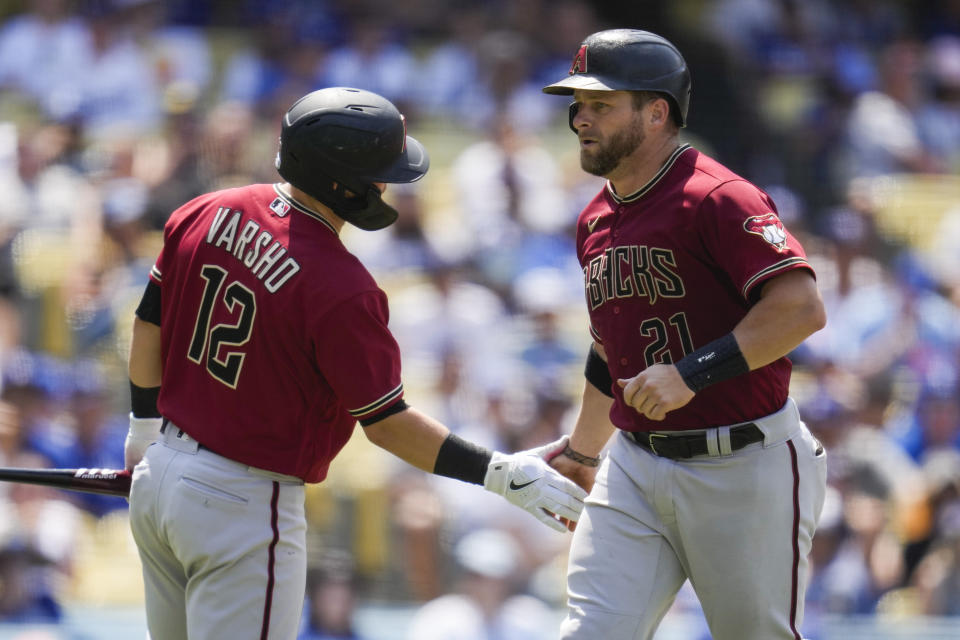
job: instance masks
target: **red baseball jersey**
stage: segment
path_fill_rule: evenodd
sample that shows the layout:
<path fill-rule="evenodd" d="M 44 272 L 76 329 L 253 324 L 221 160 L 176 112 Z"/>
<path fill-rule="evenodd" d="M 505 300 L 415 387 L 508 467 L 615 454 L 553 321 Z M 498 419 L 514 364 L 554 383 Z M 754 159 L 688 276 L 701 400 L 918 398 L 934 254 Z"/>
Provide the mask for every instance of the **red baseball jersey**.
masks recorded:
<path fill-rule="evenodd" d="M 388 299 L 365 268 L 342 244 L 334 228 L 325 220 L 281 191 L 277 185 L 260 184 L 203 195 L 173 212 L 165 227 L 163 248 L 150 276 L 161 288 L 162 382 L 158 405 L 161 413 L 207 448 L 241 463 L 318 482 L 326 476 L 328 465 L 350 437 L 356 420 L 371 417 L 400 401 L 403 395 L 399 348 L 388 328 Z"/>
<path fill-rule="evenodd" d="M 611 421 L 623 430 L 666 430 L 699 429 L 748 421 L 780 410 L 787 398 L 791 364 L 785 357 L 761 368 L 701 390 L 688 405 L 668 413 L 664 421 L 649 420 L 624 403 L 616 378 L 630 378 L 654 363 L 671 363 L 731 331 L 755 302 L 762 282 L 792 269 L 811 269 L 798 242 L 781 224 L 773 201 L 760 189 L 686 144 L 678 148 L 651 181 L 635 193 L 619 197 L 609 183 L 583 210 L 578 220 L 577 253 L 584 271 L 586 299 L 594 338 L 604 346 L 614 383 Z"/>

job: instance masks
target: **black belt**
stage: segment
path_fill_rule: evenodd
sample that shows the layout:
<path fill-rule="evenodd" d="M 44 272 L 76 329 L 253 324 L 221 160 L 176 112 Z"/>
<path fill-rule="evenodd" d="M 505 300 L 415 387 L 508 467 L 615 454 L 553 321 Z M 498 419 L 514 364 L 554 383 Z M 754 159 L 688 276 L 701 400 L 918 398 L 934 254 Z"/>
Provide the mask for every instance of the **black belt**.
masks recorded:
<path fill-rule="evenodd" d="M 209 448 L 204 446 L 191 437 L 186 432 L 181 429 L 177 428 L 178 432 L 175 437 L 180 438 L 185 434 L 196 442 L 199 449 L 205 449 L 209 450 Z M 170 421 L 165 418 L 162 421 L 160 429 L 160 434 L 164 434 L 168 426 L 172 424 Z"/>
<path fill-rule="evenodd" d="M 709 453 L 706 434 L 701 433 L 689 435 L 672 434 L 668 435 L 641 431 L 627 431 L 626 434 L 630 440 L 658 456 L 673 459 L 684 459 Z M 765 436 L 755 423 L 746 423 L 730 428 L 730 440 L 731 450 L 738 450 L 750 444 L 762 441 Z"/>

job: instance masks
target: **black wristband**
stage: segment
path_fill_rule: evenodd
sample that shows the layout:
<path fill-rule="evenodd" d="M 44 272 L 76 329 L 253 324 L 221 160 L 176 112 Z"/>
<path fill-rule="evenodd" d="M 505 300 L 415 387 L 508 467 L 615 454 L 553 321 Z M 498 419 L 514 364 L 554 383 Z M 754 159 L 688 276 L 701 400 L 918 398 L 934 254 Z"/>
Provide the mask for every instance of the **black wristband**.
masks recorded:
<path fill-rule="evenodd" d="M 148 388 L 140 387 L 130 381 L 131 403 L 131 410 L 134 416 L 138 418 L 148 418 L 161 417 L 157 407 L 157 401 L 160 390 L 160 386 Z"/>
<path fill-rule="evenodd" d="M 606 395 L 612 398 L 614 397 L 612 389 L 613 380 L 606 362 L 602 358 L 591 345 L 586 361 L 584 374 L 588 382 Z"/>
<path fill-rule="evenodd" d="M 684 381 L 691 390 L 698 392 L 709 386 L 743 374 L 749 372 L 749 367 L 733 334 L 729 333 L 688 354 L 675 364 Z"/>
<path fill-rule="evenodd" d="M 493 454 L 490 450 L 465 440 L 452 433 L 447 436 L 441 446 L 436 459 L 433 474 L 452 478 L 470 483 L 482 485 Z"/>

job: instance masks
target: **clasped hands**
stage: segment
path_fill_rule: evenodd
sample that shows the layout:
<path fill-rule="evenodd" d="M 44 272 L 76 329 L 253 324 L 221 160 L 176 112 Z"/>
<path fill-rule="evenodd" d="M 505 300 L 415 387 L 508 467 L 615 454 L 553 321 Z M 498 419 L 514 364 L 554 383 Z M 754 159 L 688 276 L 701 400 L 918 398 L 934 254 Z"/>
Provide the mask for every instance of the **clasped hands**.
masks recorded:
<path fill-rule="evenodd" d="M 488 467 L 483 486 L 488 490 L 504 497 L 511 503 L 524 509 L 548 526 L 558 531 L 573 530 L 582 510 L 587 491 L 551 466 L 550 461 L 559 457 L 569 439 L 565 436 L 555 442 L 531 449 L 511 454 L 495 452 Z"/>

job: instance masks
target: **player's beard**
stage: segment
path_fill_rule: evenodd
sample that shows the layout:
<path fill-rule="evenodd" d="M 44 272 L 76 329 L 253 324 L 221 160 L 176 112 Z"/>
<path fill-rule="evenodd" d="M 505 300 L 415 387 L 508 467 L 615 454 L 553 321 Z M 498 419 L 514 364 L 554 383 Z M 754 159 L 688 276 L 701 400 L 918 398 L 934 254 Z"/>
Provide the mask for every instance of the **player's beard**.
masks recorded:
<path fill-rule="evenodd" d="M 598 142 L 594 153 L 588 154 L 586 149 L 581 149 L 580 160 L 582 169 L 588 173 L 599 176 L 607 176 L 614 171 L 623 159 L 633 153 L 645 140 L 645 132 L 638 118 L 633 121 L 631 126 L 612 135 L 608 142 Z"/>

